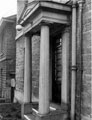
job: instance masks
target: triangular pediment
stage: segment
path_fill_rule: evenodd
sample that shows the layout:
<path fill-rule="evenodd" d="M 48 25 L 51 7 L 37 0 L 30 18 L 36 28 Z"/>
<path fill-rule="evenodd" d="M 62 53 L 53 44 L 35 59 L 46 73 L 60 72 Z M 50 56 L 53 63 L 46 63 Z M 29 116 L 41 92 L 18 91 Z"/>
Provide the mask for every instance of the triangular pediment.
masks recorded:
<path fill-rule="evenodd" d="M 22 35 L 22 31 L 24 33 L 30 32 L 28 31 L 31 31 L 31 33 L 36 33 L 40 31 L 40 28 L 41 24 L 48 24 L 51 28 L 54 24 L 56 26 L 60 25 L 58 26 L 63 25 L 70 25 L 71 21 L 70 18 L 72 11 L 71 5 L 60 3 L 59 2 L 47 1 L 43 0 L 45 1 L 34 1 L 30 3 L 29 2 L 26 8 L 21 16 L 21 18 L 19 22 L 19 24 L 24 28 L 20 31 Z"/>
<path fill-rule="evenodd" d="M 61 3 L 54 1 L 44 1 L 46 0 L 42 1 L 44 0 L 41 0 L 37 1 L 33 1 L 27 4 L 26 8 L 24 9 L 23 13 L 20 18 L 18 22 L 18 23 L 22 24 L 23 23 L 31 16 L 35 16 L 35 11 L 38 11 L 40 7 L 42 10 L 43 8 L 47 10 L 47 11 L 51 9 L 52 9 L 53 13 L 54 11 L 58 11 L 61 12 L 59 11 L 66 12 L 70 12 L 71 10 L 70 6 L 63 3 Z"/>
<path fill-rule="evenodd" d="M 26 8 L 24 10 L 22 16 L 21 16 L 19 21 L 21 22 L 21 20 L 23 20 L 26 16 L 27 18 L 27 16 L 31 11 L 38 3 L 40 1 L 33 1 L 29 3 L 28 3 Z"/>

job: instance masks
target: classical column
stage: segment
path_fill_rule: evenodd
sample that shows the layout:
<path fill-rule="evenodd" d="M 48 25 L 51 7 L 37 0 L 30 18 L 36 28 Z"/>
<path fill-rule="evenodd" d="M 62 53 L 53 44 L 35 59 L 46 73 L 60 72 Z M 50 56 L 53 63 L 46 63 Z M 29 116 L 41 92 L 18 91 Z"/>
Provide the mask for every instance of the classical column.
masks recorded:
<path fill-rule="evenodd" d="M 50 97 L 50 101 L 52 101 L 52 39 L 50 37 L 50 64 L 49 68 L 50 66 L 49 70 L 50 68 L 50 73 L 49 77 L 50 77 L 49 81 L 49 85 L 50 89 L 49 88 L 50 94 L 49 92 Z"/>
<path fill-rule="evenodd" d="M 63 34 L 62 39 L 62 85 L 61 89 L 62 87 L 61 98 L 62 102 L 67 103 L 68 103 L 69 89 L 69 51 L 70 53 L 69 48 L 70 37 L 69 28 L 66 28 Z"/>
<path fill-rule="evenodd" d="M 49 27 L 45 25 L 41 26 L 41 34 L 40 49 L 40 69 L 39 84 L 39 114 L 45 115 L 46 114 L 49 112 Z"/>
<path fill-rule="evenodd" d="M 25 61 L 24 65 L 25 63 L 24 67 L 25 65 L 24 70 L 25 68 L 24 73 L 24 103 L 29 103 L 31 101 L 32 89 L 32 52 L 31 48 L 32 50 L 31 45 L 31 41 L 30 37 L 26 36 L 25 39 Z"/>

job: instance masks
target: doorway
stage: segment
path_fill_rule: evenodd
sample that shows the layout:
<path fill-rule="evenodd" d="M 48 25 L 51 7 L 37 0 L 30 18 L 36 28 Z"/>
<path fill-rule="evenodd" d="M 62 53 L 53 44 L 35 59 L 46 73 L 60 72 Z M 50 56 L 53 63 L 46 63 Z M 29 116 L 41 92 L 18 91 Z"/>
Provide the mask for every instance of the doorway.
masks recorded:
<path fill-rule="evenodd" d="M 62 42 L 61 35 L 59 35 L 53 38 L 55 39 L 52 41 L 52 102 L 59 104 L 61 103 L 61 85 L 62 75 L 61 77 L 62 73 L 61 75 L 62 71 L 62 63 L 61 65 L 62 61 L 61 62 L 62 58 Z"/>

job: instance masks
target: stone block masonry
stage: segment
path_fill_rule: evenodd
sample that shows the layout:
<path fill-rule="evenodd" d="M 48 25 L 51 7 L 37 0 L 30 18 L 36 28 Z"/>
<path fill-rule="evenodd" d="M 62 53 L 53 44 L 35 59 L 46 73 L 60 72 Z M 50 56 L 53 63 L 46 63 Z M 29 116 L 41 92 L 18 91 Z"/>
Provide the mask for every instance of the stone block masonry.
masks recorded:
<path fill-rule="evenodd" d="M 11 74 L 15 74 L 15 61 L 16 53 L 15 55 L 16 50 L 15 39 L 16 30 L 15 29 L 16 20 L 16 16 L 12 16 L 15 18 L 13 18 L 14 22 L 9 21 L 7 22 L 3 20 L 5 19 L 2 19 L 2 23 L 0 27 L 0 29 L 1 30 L 0 33 L 0 97 L 2 97 L 6 99 L 8 99 L 4 101 L 10 102 L 11 100 L 11 80 L 10 82 L 11 78 Z M 11 16 L 10 19 L 12 19 Z M 2 28 L 3 26 L 3 29 L 1 29 Z"/>
<path fill-rule="evenodd" d="M 16 43 L 16 92 L 17 90 L 16 94 L 16 98 L 19 99 L 18 94 L 22 94 L 20 95 L 22 96 L 19 101 L 21 102 L 23 101 L 22 97 L 23 99 L 24 85 L 24 64 L 25 60 L 24 62 L 25 52 L 25 37 L 23 36 L 17 40 Z M 33 100 L 38 101 L 39 95 L 38 96 L 39 90 L 39 67 L 40 51 L 40 37 L 38 36 L 33 36 L 32 39 L 32 98 Z"/>
<path fill-rule="evenodd" d="M 39 95 L 39 66 L 40 62 L 39 64 L 40 60 L 40 37 L 38 36 L 34 36 L 32 40 L 32 84 L 33 96 L 33 100 L 38 100 L 39 96 L 38 93 Z"/>
<path fill-rule="evenodd" d="M 92 58 L 91 60 L 92 55 L 91 51 L 92 52 L 91 48 L 92 50 L 91 41 L 91 33 L 92 35 L 91 31 L 92 27 L 91 29 L 91 23 L 92 25 L 91 20 L 92 19 L 91 16 L 92 12 L 91 3 L 92 1 L 90 0 L 85 0 L 85 2 L 83 6 L 83 23 L 82 27 L 83 31 L 82 36 L 83 34 L 82 51 L 82 58 L 83 62 L 82 60 L 83 68 L 82 67 L 83 71 L 82 76 L 81 91 L 78 90 L 78 89 L 80 85 L 78 83 L 78 77 L 77 79 L 76 94 L 76 120 L 79 120 L 79 117 L 80 115 L 81 117 L 81 120 L 91 120 L 91 96 L 92 98 L 91 93 L 92 91 L 91 90 L 92 88 L 91 87 L 92 77 L 91 79 L 92 75 L 91 72 L 92 68 L 91 63 L 92 65 Z M 81 99 L 81 104 L 79 104 L 79 99 L 80 99 Z M 81 115 L 80 114 L 79 111 L 79 107 L 81 110 Z M 80 91 L 81 93 L 81 95 L 80 98 L 79 97 L 80 92 L 79 94 Z M 78 35 L 77 36 L 78 38 Z"/>

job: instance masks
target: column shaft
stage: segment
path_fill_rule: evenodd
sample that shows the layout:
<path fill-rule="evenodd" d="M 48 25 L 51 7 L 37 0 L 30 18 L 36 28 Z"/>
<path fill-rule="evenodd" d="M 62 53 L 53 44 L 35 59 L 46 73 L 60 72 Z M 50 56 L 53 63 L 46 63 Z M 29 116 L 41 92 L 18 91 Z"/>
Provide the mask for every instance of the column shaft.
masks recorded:
<path fill-rule="evenodd" d="M 49 111 L 49 27 L 44 25 L 45 26 L 41 26 L 41 35 L 40 50 L 40 70 L 39 85 L 39 113 L 45 115 L 43 114 L 47 114 Z"/>
<path fill-rule="evenodd" d="M 31 43 L 31 39 L 29 37 L 25 37 L 25 65 L 24 69 L 25 67 L 24 78 L 24 103 L 29 103 L 31 101 L 32 91 L 32 56 Z"/>
<path fill-rule="evenodd" d="M 62 94 L 61 95 L 62 99 L 61 97 L 62 102 L 67 103 L 68 103 L 68 98 L 69 94 L 68 96 L 69 90 L 69 40 L 70 42 L 69 37 L 70 39 L 69 34 L 69 30 L 67 30 L 63 33 L 62 40 L 62 85 L 61 89 L 62 87 L 62 93 L 61 91 Z"/>

